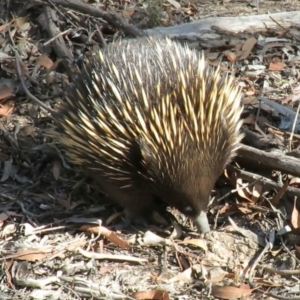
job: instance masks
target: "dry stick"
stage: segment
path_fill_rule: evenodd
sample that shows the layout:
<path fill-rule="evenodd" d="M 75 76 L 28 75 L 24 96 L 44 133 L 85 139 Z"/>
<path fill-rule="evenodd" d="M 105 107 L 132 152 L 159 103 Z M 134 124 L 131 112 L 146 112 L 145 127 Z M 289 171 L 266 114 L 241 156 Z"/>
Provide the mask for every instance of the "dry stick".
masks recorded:
<path fill-rule="evenodd" d="M 67 47 L 64 39 L 59 28 L 55 24 L 53 16 L 55 15 L 55 10 L 52 8 L 46 5 L 44 5 L 44 11 L 46 22 L 45 21 L 46 26 L 46 30 L 51 38 L 55 38 L 53 41 L 52 46 L 57 56 L 58 57 L 62 59 L 64 66 L 66 69 L 69 79 L 73 80 L 74 78 L 73 77 L 77 70 L 75 65 L 73 63 L 74 59 L 72 51 Z"/>
<path fill-rule="evenodd" d="M 285 251 L 287 251 L 287 252 L 290 256 L 290 257 L 294 259 L 297 264 L 299 264 L 300 262 L 300 258 L 299 260 L 296 256 L 297 252 L 295 253 L 292 252 L 287 246 L 285 240 L 284 241 L 282 234 L 280 237 L 281 244 Z M 299 275 L 300 274 L 300 270 L 299 269 L 295 270 L 282 270 L 281 268 L 281 272 L 282 271 L 288 272 L 285 275 L 289 273 L 291 271 L 297 272 L 296 275 Z"/>
<path fill-rule="evenodd" d="M 32 94 L 30 92 L 25 84 L 22 74 L 20 66 L 20 63 L 21 59 L 17 51 L 17 50 L 14 49 L 16 65 L 17 69 L 18 77 L 21 83 L 23 89 L 26 95 L 37 104 L 42 108 L 48 112 L 54 113 L 54 110 L 46 105 L 46 104 L 41 101 L 36 97 Z"/>
<path fill-rule="evenodd" d="M 21 59 L 19 55 L 17 49 L 16 51 L 16 46 L 12 37 L 11 34 L 10 29 L 9 32 L 9 37 L 11 42 L 13 46 L 13 49 L 15 56 L 16 67 L 19 80 L 20 80 L 22 87 L 26 95 L 37 104 L 48 112 L 54 113 L 54 110 L 53 110 L 37 98 L 29 92 L 29 91 L 24 81 L 20 65 Z"/>
<path fill-rule="evenodd" d="M 104 253 L 98 253 L 86 251 L 79 247 L 76 250 L 82 255 L 85 257 L 92 259 L 99 260 L 107 260 L 124 261 L 131 262 L 140 263 L 140 264 L 148 262 L 148 260 L 131 256 L 123 255 L 116 255 Z"/>
<path fill-rule="evenodd" d="M 63 36 L 72 31 L 72 29 L 70 28 L 62 32 L 57 33 L 56 35 L 47 41 L 43 44 L 44 47 L 55 41 L 57 39 Z"/>
<path fill-rule="evenodd" d="M 254 271 L 256 267 L 260 268 L 261 267 L 257 266 L 258 263 L 261 259 L 264 254 L 270 249 L 271 249 L 272 245 L 270 242 L 267 242 L 265 247 L 254 262 L 251 268 L 249 276 L 249 283 L 252 288 L 255 288 L 255 284 L 252 281 L 253 276 L 252 276 Z M 269 296 L 277 299 L 286 300 L 300 300 L 300 297 L 285 297 L 277 295 L 272 293 L 266 292 L 264 290 L 258 289 L 256 291 L 261 293 L 261 294 Z M 298 270 L 285 270 L 287 276 L 288 273 L 289 275 L 298 274 Z M 273 270 L 270 268 L 267 270 L 271 272 Z M 274 273 L 280 274 L 280 271 L 276 272 Z"/>
<path fill-rule="evenodd" d="M 97 30 L 99 37 L 99 38 L 102 44 L 102 47 L 105 48 L 107 47 L 107 44 L 104 38 L 101 30 L 98 25 L 97 23 L 96 26 Z"/>
<path fill-rule="evenodd" d="M 238 154 L 242 157 L 247 158 L 258 163 L 269 167 L 275 170 L 281 171 L 285 173 L 290 174 L 294 176 L 300 177 L 300 160 L 294 157 L 285 155 L 286 154 L 272 152 L 268 152 L 244 145 L 238 150 Z"/>
<path fill-rule="evenodd" d="M 270 19 L 280 27 L 293 38 L 297 41 L 299 40 L 296 36 L 291 33 L 289 29 L 285 28 L 276 20 L 271 16 L 270 15 Z"/>
<path fill-rule="evenodd" d="M 256 291 L 261 293 L 262 295 L 271 297 L 272 298 L 283 300 L 300 300 L 300 297 L 289 297 L 279 296 L 279 295 L 268 292 L 264 291 L 266 290 L 257 289 Z M 295 293 L 297 293 L 296 291 Z"/>
<path fill-rule="evenodd" d="M 285 270 L 280 270 L 273 268 L 257 265 L 256 267 L 261 270 L 264 271 L 265 271 L 270 274 L 273 274 L 287 276 L 300 275 L 300 270 L 298 269 L 289 270 L 283 269 Z"/>
<path fill-rule="evenodd" d="M 131 25 L 124 19 L 112 13 L 108 13 L 100 9 L 84 3 L 74 0 L 69 0 L 65 1 L 61 0 L 51 0 L 51 4 L 52 3 L 58 6 L 62 6 L 67 8 L 76 10 L 89 15 L 92 16 L 104 19 L 108 24 L 123 31 L 126 34 L 133 37 L 139 37 L 147 35 L 144 31 L 138 29 Z M 34 3 L 46 5 L 51 5 L 49 1 L 45 1 L 33 0 Z"/>
<path fill-rule="evenodd" d="M 275 134 L 276 132 L 276 135 L 282 136 L 286 136 L 286 135 L 290 136 L 292 134 L 288 131 L 282 131 L 280 130 L 276 127 L 269 124 L 265 123 L 266 128 L 267 126 L 268 132 L 272 132 L 270 133 Z M 294 139 L 300 140 L 300 135 L 294 133 L 293 136 Z"/>
<path fill-rule="evenodd" d="M 258 265 L 259 261 L 261 261 L 262 258 L 267 251 L 272 249 L 273 244 L 269 241 L 266 241 L 266 244 L 264 248 L 261 252 L 256 258 L 253 263 L 250 269 L 249 276 L 249 282 L 252 288 L 253 287 L 254 289 L 255 285 L 252 280 L 253 280 L 253 275 L 257 265 Z"/>
<path fill-rule="evenodd" d="M 228 171 L 237 173 L 238 176 L 247 181 L 251 181 L 258 180 L 258 182 L 262 183 L 265 188 L 268 189 L 274 189 L 279 190 L 283 185 L 265 177 L 246 171 L 237 168 L 233 166 L 230 165 L 226 167 Z M 287 187 L 286 192 L 288 194 L 294 197 L 295 196 L 300 197 L 300 189 L 292 187 Z"/>
<path fill-rule="evenodd" d="M 292 129 L 291 134 L 289 140 L 289 151 L 293 151 L 291 149 L 291 145 L 293 138 L 294 133 L 297 121 L 298 121 L 298 117 L 300 108 L 300 104 L 299 102 L 296 114 L 294 120 Z"/>
<path fill-rule="evenodd" d="M 252 288 L 255 288 L 255 285 L 252 280 L 253 278 L 253 274 L 256 267 L 261 269 L 261 268 L 258 264 L 262 257 L 268 250 L 272 248 L 272 243 L 268 241 L 266 244 L 265 248 L 262 251 L 258 256 L 254 262 L 250 270 L 249 279 L 249 283 Z M 284 300 L 300 300 L 300 297 L 284 297 L 271 293 L 263 291 L 265 290 L 257 289 L 257 292 L 259 292 L 265 295 L 279 299 Z M 289 274 L 290 275 L 296 274 L 297 275 L 299 271 L 297 270 L 285 270 L 286 274 L 285 275 Z M 269 268 L 268 269 L 268 271 L 272 273 L 273 269 Z M 275 271 L 276 274 L 280 274 L 280 273 L 279 269 L 277 273 L 277 271 Z M 263 268 L 263 269 L 267 269 L 268 268 Z"/>

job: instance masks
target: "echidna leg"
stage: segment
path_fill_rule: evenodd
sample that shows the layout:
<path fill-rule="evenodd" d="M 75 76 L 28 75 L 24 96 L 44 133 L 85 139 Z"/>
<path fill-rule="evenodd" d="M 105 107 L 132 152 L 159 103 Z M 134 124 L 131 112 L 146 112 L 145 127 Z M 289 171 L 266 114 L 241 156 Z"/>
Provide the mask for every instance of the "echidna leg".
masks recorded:
<path fill-rule="evenodd" d="M 125 229 L 132 224 L 144 226 L 147 227 L 152 220 L 152 216 L 153 208 L 150 204 L 152 200 L 149 195 L 141 194 L 137 196 L 136 193 L 134 195 L 132 194 L 123 195 L 121 203 L 115 197 L 115 202 L 120 204 L 123 206 L 125 215 L 125 222 L 121 224 L 117 224 L 115 227 L 118 229 Z M 127 202 L 126 197 L 129 197 Z"/>
<path fill-rule="evenodd" d="M 114 202 L 124 208 L 126 220 L 124 227 L 128 226 L 133 223 L 141 225 L 147 225 L 152 218 L 152 213 L 154 209 L 154 202 L 153 197 L 151 194 L 144 191 L 140 188 L 133 186 L 129 188 L 121 188 L 113 184 L 106 184 L 102 186 L 102 191 Z"/>

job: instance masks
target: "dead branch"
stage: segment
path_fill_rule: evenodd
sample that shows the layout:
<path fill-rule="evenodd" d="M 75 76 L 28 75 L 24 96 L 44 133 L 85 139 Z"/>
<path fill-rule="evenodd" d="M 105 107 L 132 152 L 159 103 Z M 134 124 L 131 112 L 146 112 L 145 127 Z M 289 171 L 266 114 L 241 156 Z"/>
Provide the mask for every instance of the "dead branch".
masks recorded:
<path fill-rule="evenodd" d="M 110 25 L 115 28 L 122 30 L 125 34 L 133 37 L 137 37 L 147 35 L 143 31 L 131 25 L 123 18 L 113 13 L 109 13 L 104 11 L 99 8 L 84 3 L 76 0 L 57 0 L 45 1 L 33 0 L 34 3 L 39 4 L 47 5 L 51 5 L 55 4 L 57 6 L 61 6 L 69 9 L 73 9 L 89 15 L 94 17 L 101 18 L 107 22 Z"/>
<path fill-rule="evenodd" d="M 112 27 L 123 31 L 126 35 L 134 37 L 139 37 L 147 35 L 162 35 L 181 40 L 185 40 L 190 42 L 195 41 L 202 47 L 217 47 L 226 46 L 230 47 L 241 43 L 241 39 L 246 39 L 260 33 L 272 32 L 286 30 L 292 38 L 300 39 L 300 11 L 284 12 L 269 14 L 234 17 L 223 17 L 209 18 L 189 23 L 182 24 L 170 27 L 158 27 L 143 31 L 131 25 L 123 18 L 113 13 L 109 13 L 102 10 L 76 0 L 56 0 L 48 1 L 32 0 L 37 4 L 62 6 L 66 8 L 73 9 L 95 17 L 101 18 Z"/>
<path fill-rule="evenodd" d="M 271 189 L 279 190 L 282 188 L 283 184 L 278 183 L 272 180 L 257 174 L 236 168 L 230 165 L 226 167 L 230 174 L 231 173 L 235 172 L 238 176 L 238 177 L 249 182 L 256 180 L 261 183 L 262 183 L 263 186 L 265 191 L 267 191 Z M 292 187 L 287 187 L 286 193 L 291 196 L 293 197 L 297 196 L 299 199 L 300 195 L 300 189 Z"/>
<path fill-rule="evenodd" d="M 68 73 L 69 78 L 72 78 L 72 76 L 76 70 L 74 69 L 74 65 L 72 65 L 72 63 L 74 59 L 72 52 L 68 48 L 64 40 L 63 36 L 60 35 L 60 30 L 56 25 L 54 21 L 56 19 L 55 12 L 52 8 L 48 6 L 44 6 L 44 13 L 46 17 L 46 29 L 48 33 L 51 38 L 58 37 L 53 40 L 52 44 L 55 51 L 58 57 L 63 59 L 63 63 Z"/>
<path fill-rule="evenodd" d="M 256 162 L 256 163 L 264 165 L 270 167 L 275 170 L 281 171 L 285 173 L 290 174 L 294 176 L 300 177 L 300 160 L 294 157 L 288 156 L 282 153 L 268 152 L 251 147 L 244 145 L 238 150 L 238 155 L 242 157 Z"/>
<path fill-rule="evenodd" d="M 299 39 L 300 37 L 300 11 L 294 11 L 290 12 L 283 12 L 271 14 L 254 15 L 235 17 L 222 17 L 202 19 L 191 23 L 182 24 L 170 27 L 159 27 L 147 30 L 145 31 L 151 35 L 165 35 L 173 38 L 190 41 L 195 41 L 199 42 L 199 46 L 206 47 L 234 46 L 241 43 L 241 38 L 247 39 L 248 38 L 259 33 L 273 32 L 284 29 L 288 31 L 290 35 Z"/>

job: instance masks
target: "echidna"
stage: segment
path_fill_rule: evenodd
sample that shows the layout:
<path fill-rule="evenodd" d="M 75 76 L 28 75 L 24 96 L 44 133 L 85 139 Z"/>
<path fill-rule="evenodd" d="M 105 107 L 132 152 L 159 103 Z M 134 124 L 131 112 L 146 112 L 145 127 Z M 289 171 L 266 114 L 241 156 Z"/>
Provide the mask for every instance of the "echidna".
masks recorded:
<path fill-rule="evenodd" d="M 64 101 L 62 111 L 55 116 L 58 128 L 52 135 L 66 150 L 68 157 L 73 163 L 84 167 L 88 174 L 96 180 L 102 191 L 132 215 L 148 214 L 153 208 L 153 199 L 157 198 L 169 205 L 175 207 L 188 216 L 194 219 L 200 232 L 208 232 L 209 228 L 206 213 L 210 193 L 218 177 L 228 162 L 232 159 L 242 137 L 240 133 L 241 122 L 240 117 L 242 109 L 240 103 L 241 95 L 236 83 L 231 77 L 221 75 L 219 70 L 206 66 L 204 57 L 193 50 L 164 38 L 147 38 L 111 43 L 106 49 L 96 54 L 85 63 L 82 71 L 70 88 Z"/>

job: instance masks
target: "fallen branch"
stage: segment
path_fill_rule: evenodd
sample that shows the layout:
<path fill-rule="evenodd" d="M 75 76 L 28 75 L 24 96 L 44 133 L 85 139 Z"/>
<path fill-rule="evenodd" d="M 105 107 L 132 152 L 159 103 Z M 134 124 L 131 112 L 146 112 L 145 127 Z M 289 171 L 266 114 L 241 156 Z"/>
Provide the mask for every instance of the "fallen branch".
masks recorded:
<path fill-rule="evenodd" d="M 152 35 L 164 35 L 178 39 L 184 39 L 188 41 L 195 41 L 199 42 L 199 46 L 212 47 L 219 47 L 225 45 L 230 47 L 241 43 L 241 38 L 246 39 L 259 33 L 274 32 L 279 30 L 282 31 L 283 29 L 288 30 L 290 36 L 300 38 L 300 11 L 294 11 L 290 12 L 283 12 L 271 14 L 254 15 L 235 17 L 225 17 L 209 18 L 196 21 L 195 22 L 182 24 L 170 27 L 159 27 L 146 30 L 146 32 Z"/>
<path fill-rule="evenodd" d="M 245 40 L 259 33 L 273 32 L 287 30 L 290 35 L 294 38 L 300 38 L 300 11 L 284 12 L 276 13 L 272 14 L 254 15 L 235 17 L 218 17 L 199 20 L 194 22 L 177 25 L 170 27 L 158 27 L 143 31 L 129 24 L 125 19 L 114 13 L 104 11 L 99 8 L 81 2 L 77 0 L 70 0 L 66 1 L 62 0 L 43 1 L 39 0 L 32 0 L 35 4 L 54 5 L 76 10 L 94 17 L 101 18 L 111 26 L 116 29 L 122 30 L 126 35 L 134 37 L 139 37 L 147 35 L 162 35 L 181 40 L 192 41 L 197 41 L 198 45 L 202 47 L 215 47 L 226 46 L 230 47 L 241 43 L 241 40 Z"/>
<path fill-rule="evenodd" d="M 122 30 L 126 34 L 130 36 L 135 37 L 144 36 L 145 34 L 143 31 L 131 25 L 123 18 L 113 13 L 109 13 L 91 5 L 81 2 L 77 0 L 67 0 L 69 1 L 61 0 L 44 1 L 38 0 L 33 0 L 34 3 L 52 6 L 54 4 L 57 6 L 61 6 L 69 9 L 73 9 L 89 15 L 94 17 L 101 18 L 107 22 L 110 25 L 115 28 Z"/>
<path fill-rule="evenodd" d="M 272 180 L 257 174 L 236 168 L 236 167 L 230 165 L 226 167 L 229 173 L 235 173 L 237 174 L 239 178 L 241 178 L 246 181 L 250 182 L 255 181 L 262 183 L 262 185 L 266 191 L 272 189 L 280 190 L 282 188 L 283 184 L 277 183 Z M 293 197 L 297 196 L 299 199 L 300 195 L 300 189 L 292 187 L 287 187 L 286 192 L 289 195 Z"/>
<path fill-rule="evenodd" d="M 242 157 L 247 159 L 252 160 L 258 163 L 269 167 L 273 169 L 295 176 L 300 177 L 300 159 L 290 156 L 288 156 L 282 153 L 268 152 L 251 147 L 244 145 L 238 150 L 238 155 Z"/>

